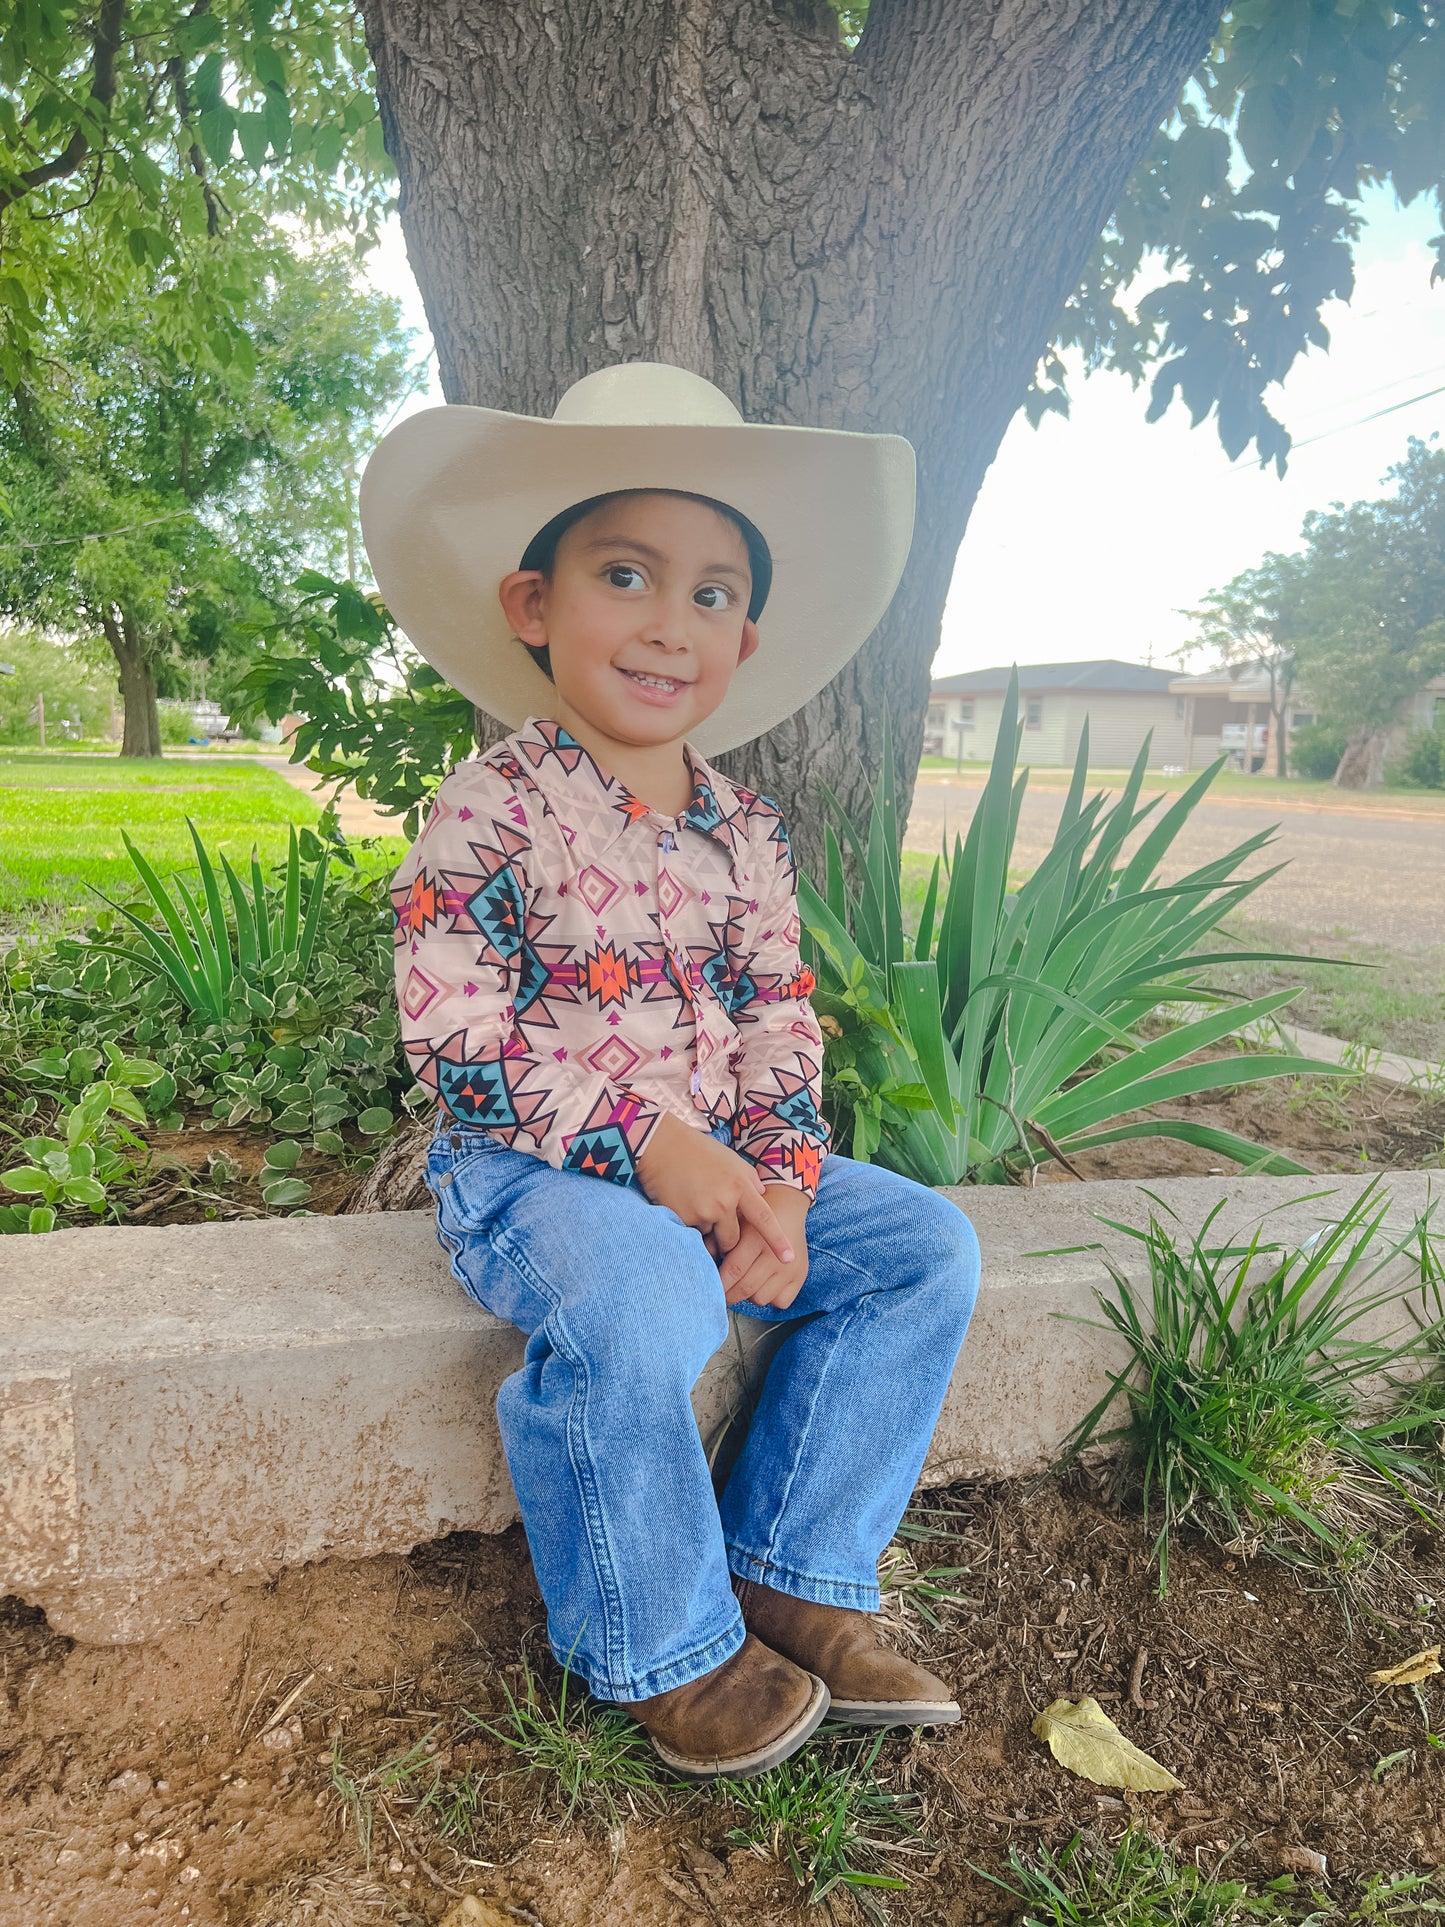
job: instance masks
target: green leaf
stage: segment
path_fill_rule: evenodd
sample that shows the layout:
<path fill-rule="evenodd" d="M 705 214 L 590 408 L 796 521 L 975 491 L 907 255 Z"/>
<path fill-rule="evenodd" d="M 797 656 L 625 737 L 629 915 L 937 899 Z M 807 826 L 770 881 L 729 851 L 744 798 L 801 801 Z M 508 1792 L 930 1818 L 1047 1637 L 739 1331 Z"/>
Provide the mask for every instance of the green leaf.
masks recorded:
<path fill-rule="evenodd" d="M 280 1208 L 302 1205 L 310 1196 L 310 1186 L 303 1181 L 290 1176 L 262 1186 L 262 1200 L 269 1206 Z"/>
<path fill-rule="evenodd" d="M 45 1171 L 33 1167 L 21 1166 L 0 1174 L 0 1184 L 19 1195 L 41 1195 L 53 1193 L 55 1182 Z"/>
<path fill-rule="evenodd" d="M 362 1111 L 356 1120 L 357 1128 L 367 1135 L 381 1135 L 393 1129 L 395 1120 L 391 1111 L 385 1107 L 375 1106 Z"/>
<path fill-rule="evenodd" d="M 296 1140 L 292 1139 L 275 1143 L 268 1147 L 265 1157 L 265 1167 L 275 1170 L 288 1171 L 294 1168 L 300 1156 L 302 1147 Z"/>

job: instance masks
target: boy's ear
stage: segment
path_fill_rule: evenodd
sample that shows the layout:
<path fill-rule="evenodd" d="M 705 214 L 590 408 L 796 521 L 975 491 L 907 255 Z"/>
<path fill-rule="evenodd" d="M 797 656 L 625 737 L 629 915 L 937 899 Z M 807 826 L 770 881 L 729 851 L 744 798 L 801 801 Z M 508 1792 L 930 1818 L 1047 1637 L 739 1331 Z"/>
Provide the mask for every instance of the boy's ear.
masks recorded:
<path fill-rule="evenodd" d="M 524 643 L 534 647 L 544 647 L 548 641 L 542 603 L 545 578 L 538 570 L 517 570 L 504 577 L 498 587 L 499 602 L 514 634 Z"/>
<path fill-rule="evenodd" d="M 739 666 L 756 652 L 760 645 L 760 637 L 756 623 L 749 618 L 744 621 L 738 659 Z"/>

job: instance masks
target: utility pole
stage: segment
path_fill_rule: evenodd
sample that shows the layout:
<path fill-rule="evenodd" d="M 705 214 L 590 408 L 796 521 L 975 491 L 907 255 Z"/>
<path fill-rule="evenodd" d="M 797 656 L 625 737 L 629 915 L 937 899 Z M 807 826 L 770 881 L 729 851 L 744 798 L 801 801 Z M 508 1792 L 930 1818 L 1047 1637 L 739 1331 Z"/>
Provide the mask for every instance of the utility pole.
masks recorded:
<path fill-rule="evenodd" d="M 39 729 L 39 745 L 43 750 L 46 746 L 46 730 L 44 696 L 42 691 L 37 694 L 36 701 L 31 710 L 28 721 L 33 724 L 38 723 Z"/>

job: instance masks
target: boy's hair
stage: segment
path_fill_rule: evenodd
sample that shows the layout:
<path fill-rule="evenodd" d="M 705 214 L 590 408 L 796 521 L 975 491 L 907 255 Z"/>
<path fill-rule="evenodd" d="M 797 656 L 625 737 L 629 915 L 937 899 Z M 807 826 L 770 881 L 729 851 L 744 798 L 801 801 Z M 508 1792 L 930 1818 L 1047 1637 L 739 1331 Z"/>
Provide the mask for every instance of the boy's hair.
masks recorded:
<path fill-rule="evenodd" d="M 669 494 L 708 506 L 736 528 L 744 543 L 750 568 L 751 586 L 747 615 L 755 623 L 767 599 L 772 580 L 772 559 L 766 540 L 751 521 L 729 505 L 712 498 L 684 491 L 661 489 L 634 489 L 607 492 L 574 504 L 549 520 L 530 540 L 517 567 L 523 571 L 536 571 L 550 581 L 560 540 L 575 525 L 607 502 L 641 494 Z M 552 679 L 548 647 L 529 650 L 550 681 Z"/>

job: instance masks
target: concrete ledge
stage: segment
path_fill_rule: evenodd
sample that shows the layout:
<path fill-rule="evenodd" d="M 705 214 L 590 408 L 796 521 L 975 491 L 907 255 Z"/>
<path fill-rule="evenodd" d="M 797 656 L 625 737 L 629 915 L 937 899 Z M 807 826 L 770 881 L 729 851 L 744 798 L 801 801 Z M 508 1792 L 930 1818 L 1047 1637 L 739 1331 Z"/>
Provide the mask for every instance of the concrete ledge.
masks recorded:
<path fill-rule="evenodd" d="M 428 1212 L 150 1229 L 100 1228 L 0 1240 L 0 1588 L 45 1608 L 55 1629 L 95 1642 L 142 1639 L 195 1612 L 219 1589 L 313 1558 L 395 1552 L 457 1528 L 500 1531 L 517 1516 L 493 1415 L 497 1387 L 521 1359 L 521 1335 L 472 1304 L 451 1277 Z M 1131 1278 L 1142 1275 L 1137 1244 L 1099 1220 L 1145 1225 L 1151 1201 L 1133 1182 L 951 1191 L 980 1232 L 985 1270 L 975 1322 L 938 1427 L 923 1483 L 1039 1471 L 1101 1393 L 1120 1356 L 1106 1333 L 1063 1320 L 1094 1317 L 1104 1249 Z M 1149 1188 L 1192 1233 L 1222 1196 L 1221 1240 L 1270 1212 L 1269 1237 L 1293 1246 L 1349 1206 L 1365 1179 L 1166 1179 Z M 735 1319 L 737 1337 L 714 1356 L 695 1391 L 700 1428 L 709 1437 L 736 1407 L 743 1380 L 767 1369 L 761 1326 Z M 1388 1180 L 1402 1226 L 1430 1199 L 1430 1174 L 1403 1173 Z"/>

